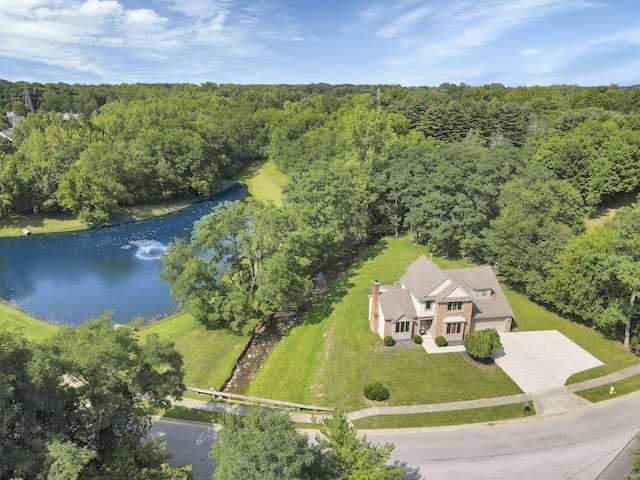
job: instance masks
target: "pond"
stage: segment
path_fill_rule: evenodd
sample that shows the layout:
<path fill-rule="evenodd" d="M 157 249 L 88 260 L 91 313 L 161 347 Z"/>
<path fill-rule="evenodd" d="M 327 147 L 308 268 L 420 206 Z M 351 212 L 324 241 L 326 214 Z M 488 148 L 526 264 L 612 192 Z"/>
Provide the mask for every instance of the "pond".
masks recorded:
<path fill-rule="evenodd" d="M 69 324 L 80 324 L 109 310 L 116 323 L 127 323 L 134 317 L 159 318 L 175 312 L 178 303 L 170 297 L 170 285 L 162 281 L 159 276 L 162 265 L 161 256 L 170 242 L 177 238 L 189 239 L 195 221 L 212 211 L 223 202 L 237 200 L 247 196 L 246 186 L 238 184 L 215 194 L 209 198 L 174 213 L 142 221 L 129 222 L 98 228 L 69 233 L 38 235 L 0 239 L 0 298 L 18 305 L 22 309 L 37 318 Z"/>

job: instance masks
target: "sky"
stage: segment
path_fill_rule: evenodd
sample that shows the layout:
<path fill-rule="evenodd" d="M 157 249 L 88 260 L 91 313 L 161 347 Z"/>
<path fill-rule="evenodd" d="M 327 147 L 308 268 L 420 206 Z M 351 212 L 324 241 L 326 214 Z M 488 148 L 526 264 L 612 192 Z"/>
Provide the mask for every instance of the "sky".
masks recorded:
<path fill-rule="evenodd" d="M 70 84 L 175 83 L 302 84 L 306 83 L 395 84 L 406 86 L 435 86 L 445 83 L 476 85 L 499 83 L 510 87 L 561 84 L 630 86 L 640 84 L 640 0 L 399 0 L 393 1 L 327 0 L 0 0 L 0 78 L 4 80 Z"/>

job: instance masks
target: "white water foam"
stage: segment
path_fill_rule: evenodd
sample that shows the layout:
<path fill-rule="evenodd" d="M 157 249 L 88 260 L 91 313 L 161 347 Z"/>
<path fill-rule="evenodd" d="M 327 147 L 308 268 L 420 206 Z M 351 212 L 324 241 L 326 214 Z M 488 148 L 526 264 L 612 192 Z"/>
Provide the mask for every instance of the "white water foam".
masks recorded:
<path fill-rule="evenodd" d="M 138 247 L 135 254 L 136 257 L 143 260 L 153 260 L 161 258 L 162 254 L 166 251 L 167 247 L 163 244 L 157 241 L 153 240 L 143 240 L 141 241 L 130 242 L 134 245 Z"/>

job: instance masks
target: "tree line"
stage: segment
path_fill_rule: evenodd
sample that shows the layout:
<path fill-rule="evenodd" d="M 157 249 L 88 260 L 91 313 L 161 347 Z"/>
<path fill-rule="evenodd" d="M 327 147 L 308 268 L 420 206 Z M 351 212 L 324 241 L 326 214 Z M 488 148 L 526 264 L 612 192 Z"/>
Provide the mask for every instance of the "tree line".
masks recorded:
<path fill-rule="evenodd" d="M 446 86 L 435 89 L 404 89 L 392 87 L 375 96 L 367 93 L 341 97 L 318 95 L 287 103 L 273 113 L 265 153 L 289 177 L 282 208 L 245 203 L 243 207 L 214 213 L 197 227 L 192 243 L 180 243 L 171 250 L 164 277 L 174 285 L 174 295 L 204 323 L 237 326 L 250 318 L 263 318 L 275 309 L 295 304 L 309 292 L 312 276 L 354 245 L 384 236 L 408 233 L 436 253 L 493 264 L 506 281 L 544 303 L 615 338 L 633 340 L 638 331 L 628 329 L 637 313 L 633 281 L 638 255 L 627 240 L 623 259 L 621 246 L 601 245 L 608 263 L 582 262 L 596 271 L 577 273 L 567 257 L 586 233 L 585 219 L 606 201 L 639 191 L 640 139 L 637 89 L 558 87 L 523 88 Z M 245 240 L 273 242 L 270 248 L 257 247 L 249 242 L 238 248 L 237 235 L 213 225 L 245 225 Z M 629 219 L 604 227 L 610 234 L 623 226 L 631 240 L 640 235 L 640 225 Z M 453 104 L 473 122 L 452 121 L 449 110 Z M 569 293 L 589 278 L 591 305 L 580 292 Z M 214 245 L 226 253 L 217 260 L 199 254 Z M 424 126 L 436 118 L 436 110 L 442 119 L 432 131 Z M 246 280 L 237 282 L 239 269 Z M 580 275 L 580 281 L 571 281 L 572 275 Z"/>
<path fill-rule="evenodd" d="M 278 308 L 292 308 L 306 298 L 312 287 L 311 278 L 353 247 L 383 236 L 408 233 L 435 252 L 493 264 L 508 283 L 523 289 L 532 297 L 620 339 L 629 320 L 636 315 L 631 293 L 605 290 L 616 297 L 615 308 L 599 296 L 603 307 L 588 313 L 558 294 L 558 271 L 567 248 L 586 233 L 584 220 L 606 202 L 624 195 L 636 195 L 640 181 L 640 87 L 582 87 L 574 85 L 507 88 L 497 84 L 476 87 L 446 84 L 435 87 L 296 85 L 239 86 L 208 83 L 199 86 L 178 84 L 93 86 L 42 85 L 38 111 L 15 128 L 13 142 L 0 144 L 0 215 L 29 211 L 71 211 L 90 225 L 106 221 L 123 206 L 206 195 L 253 160 L 269 158 L 288 176 L 282 208 L 249 202 L 202 220 L 191 242 L 180 242 L 171 249 L 164 275 L 185 307 L 208 325 L 235 328 L 252 318 L 262 319 Z M 64 121 L 59 114 L 75 103 L 96 106 L 78 119 Z M 0 81 L 1 90 L 23 86 Z M 203 254 L 218 250 L 222 255 Z"/>

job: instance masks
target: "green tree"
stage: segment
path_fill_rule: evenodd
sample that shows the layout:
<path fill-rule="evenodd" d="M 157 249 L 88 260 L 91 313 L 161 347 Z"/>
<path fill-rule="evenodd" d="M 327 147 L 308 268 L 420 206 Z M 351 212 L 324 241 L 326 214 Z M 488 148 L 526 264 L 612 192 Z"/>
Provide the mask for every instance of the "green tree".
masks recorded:
<path fill-rule="evenodd" d="M 495 352 L 501 349 L 502 346 L 499 335 L 495 328 L 484 329 L 471 332 L 465 335 L 463 343 L 467 353 L 473 357 L 480 359 L 485 359 L 490 357 Z"/>
<path fill-rule="evenodd" d="M 499 198 L 500 216 L 491 222 L 486 241 L 491 253 L 489 257 L 497 266 L 501 274 L 511 283 L 525 286 L 533 296 L 546 276 L 546 270 L 571 239 L 584 230 L 584 220 L 579 193 L 565 181 L 520 179 L 506 183 L 503 187 Z"/>
<path fill-rule="evenodd" d="M 298 433 L 289 417 L 282 413 L 265 413 L 254 407 L 247 416 L 227 414 L 223 415 L 220 422 L 223 426 L 217 442 L 213 444 L 210 455 L 218 462 L 213 478 L 217 480 L 293 480 L 330 479 L 335 478 L 327 466 L 320 447 L 310 446 L 307 437 Z"/>
<path fill-rule="evenodd" d="M 46 454 L 46 443 L 65 431 L 65 414 L 73 405 L 58 387 L 58 378 L 54 371 L 43 369 L 37 369 L 34 359 L 35 353 L 33 347 L 27 343 L 25 339 L 16 334 L 0 331 L 0 478 L 36 478 L 38 473 L 44 470 Z"/>
<path fill-rule="evenodd" d="M 107 473 L 118 461 L 119 451 L 136 451 L 133 447 L 147 448 L 140 442 L 148 431 L 149 425 L 146 409 L 148 405 L 158 408 L 167 408 L 170 404 L 169 397 L 179 398 L 184 390 L 183 379 L 182 359 L 171 343 L 160 341 L 156 335 L 147 336 L 143 345 L 139 343 L 132 330 L 127 327 L 115 328 L 108 314 L 98 319 L 93 319 L 78 327 L 62 327 L 55 335 L 44 342 L 37 368 L 41 371 L 55 372 L 58 378 L 66 380 L 66 392 L 73 400 L 74 408 L 68 412 L 69 439 L 81 447 L 86 447 L 96 452 L 96 459 L 92 462 L 94 478 Z"/>
<path fill-rule="evenodd" d="M 349 422 L 345 414 L 337 410 L 332 416 L 316 423 L 321 434 L 316 440 L 322 448 L 326 449 L 328 458 L 338 473 L 337 478 L 347 480 L 391 480 L 400 478 L 407 470 L 397 465 L 386 465 L 395 446 L 390 443 L 378 446 L 366 440 L 366 436 L 358 436 L 355 428 Z"/>
<path fill-rule="evenodd" d="M 47 476 L 47 480 L 77 480 L 81 472 L 90 461 L 96 456 L 96 452 L 86 447 L 79 447 L 72 442 L 63 442 L 55 440 L 47 446 L 49 462 L 51 462 Z"/>
<path fill-rule="evenodd" d="M 272 205 L 265 205 L 255 201 L 246 201 L 224 206 L 215 212 L 201 219 L 195 226 L 191 243 L 179 241 L 170 246 L 164 259 L 162 277 L 172 285 L 172 295 L 199 321 L 212 328 L 227 328 L 237 331 L 252 318 L 261 320 L 277 308 L 297 303 L 311 291 L 309 262 L 303 249 L 304 244 L 298 241 L 292 233 L 293 227 L 284 213 Z"/>

